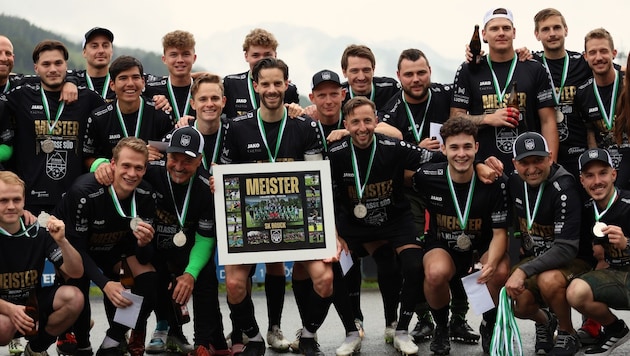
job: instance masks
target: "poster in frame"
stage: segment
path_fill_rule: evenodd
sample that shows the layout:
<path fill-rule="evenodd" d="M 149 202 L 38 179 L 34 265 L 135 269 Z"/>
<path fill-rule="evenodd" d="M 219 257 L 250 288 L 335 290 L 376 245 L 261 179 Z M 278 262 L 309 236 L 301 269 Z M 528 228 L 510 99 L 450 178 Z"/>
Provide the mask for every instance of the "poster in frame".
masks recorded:
<path fill-rule="evenodd" d="M 325 160 L 311 161 L 217 165 L 213 167 L 215 198 L 218 262 L 222 265 L 247 264 L 289 261 L 317 260 L 333 257 L 336 252 L 336 238 L 332 187 L 329 161 Z"/>

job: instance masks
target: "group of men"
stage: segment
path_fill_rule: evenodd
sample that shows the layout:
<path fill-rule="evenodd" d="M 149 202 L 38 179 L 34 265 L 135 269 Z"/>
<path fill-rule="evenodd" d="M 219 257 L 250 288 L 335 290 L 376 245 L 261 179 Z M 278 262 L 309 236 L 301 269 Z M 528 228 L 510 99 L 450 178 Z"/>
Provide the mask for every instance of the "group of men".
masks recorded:
<path fill-rule="evenodd" d="M 502 286 L 515 302 L 514 315 L 536 322 L 536 352 L 573 356 L 583 344 L 593 344 L 584 354 L 605 355 L 630 338 L 630 330 L 608 308 L 629 309 L 626 278 L 630 259 L 629 227 L 624 221 L 629 181 L 622 155 L 627 148 L 627 134 L 614 131 L 616 100 L 623 97 L 623 74 L 612 62 L 616 53 L 610 33 L 600 28 L 586 34 L 583 55 L 563 48 L 568 25 L 556 9 L 543 9 L 535 16 L 535 33 L 545 51 L 532 53 L 514 48 L 513 14 L 507 8 L 495 8 L 484 15 L 482 36 L 490 51 L 460 65 L 452 85 L 432 83 L 429 61 L 420 49 L 405 49 L 398 58 L 397 79 L 374 76 L 376 59 L 368 46 L 349 45 L 342 54 L 341 67 L 346 83 L 332 70 L 324 69 L 313 75 L 309 97 L 314 106 L 300 109 L 296 86 L 290 83 L 287 64 L 276 57 L 278 44 L 273 35 L 262 29 L 251 30 L 242 46 L 249 71 L 224 77 L 191 71 L 196 58 L 194 37 L 186 31 L 174 31 L 163 36 L 163 61 L 170 75 L 163 77 L 147 75 L 138 59 L 123 55 L 113 60 L 113 32 L 95 27 L 85 34 L 83 48 L 87 70 L 67 71 L 68 51 L 60 41 L 41 41 L 32 52 L 37 78 L 12 74 L 13 48 L 7 37 L 0 37 L 0 160 L 6 169 L 0 176 L 0 242 L 5 252 L 20 244 L 29 257 L 4 256 L 1 273 L 11 282 L 0 288 L 0 337 L 5 345 L 37 328 L 23 352 L 29 356 L 43 355 L 56 338 L 59 354 L 91 356 L 89 282 L 101 288 L 110 327 L 96 353 L 100 356 L 170 352 L 194 355 L 264 355 L 267 345 L 275 350 L 322 356 L 315 334 L 334 303 L 347 335 L 335 354 L 347 356 L 360 351 L 363 336 L 358 263 L 344 276 L 337 260 L 344 249 L 357 262 L 367 254 L 375 259 L 385 315 L 385 340 L 404 355 L 418 354 L 417 343 L 431 339 L 430 350 L 438 355 L 450 354 L 450 339 L 476 344 L 480 338 L 483 350 L 489 353 L 497 308 L 485 312 L 477 335 L 466 321 L 468 303 L 460 278 L 471 272 L 477 251 L 482 268 L 477 282 L 486 284 L 496 304 Z M 292 285 L 303 326 L 294 342 L 285 339 L 280 326 L 285 288 L 284 264 L 267 264 L 265 287 L 269 323 L 265 339 L 260 331 L 251 297 L 252 265 L 225 265 L 227 298 L 233 330 L 225 340 L 214 257 L 216 242 L 212 165 L 329 159 L 334 193 L 338 253 L 329 259 L 295 262 Z M 143 297 L 138 319 L 132 329 L 113 320 L 116 309 L 131 306 L 124 289 Z M 194 345 L 189 345 L 172 305 L 185 305 L 193 298 Z M 46 257 L 57 267 L 55 286 L 42 289 L 39 278 Z M 39 321 L 26 314 L 25 303 L 35 292 L 39 301 Z M 520 261 L 511 260 L 507 243 L 514 236 L 521 243 Z M 585 323 L 576 332 L 571 319 L 572 306 L 584 315 Z M 133 286 L 121 284 L 119 272 L 128 266 L 134 278 Z M 152 311 L 156 317 L 156 328 L 146 344 L 146 325 Z M 507 105 L 516 82 L 517 107 Z M 419 322 L 410 333 L 409 324 L 415 311 Z"/>

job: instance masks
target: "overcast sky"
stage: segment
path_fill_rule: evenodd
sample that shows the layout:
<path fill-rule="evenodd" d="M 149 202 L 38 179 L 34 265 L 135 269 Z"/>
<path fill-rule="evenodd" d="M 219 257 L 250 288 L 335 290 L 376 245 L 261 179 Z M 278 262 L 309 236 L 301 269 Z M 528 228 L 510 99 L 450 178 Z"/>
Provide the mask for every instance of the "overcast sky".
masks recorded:
<path fill-rule="evenodd" d="M 593 28 L 604 27 L 613 35 L 617 49 L 627 54 L 630 47 L 630 4 L 628 0 L 573 1 L 561 0 L 492 1 L 480 0 L 440 0 L 436 1 L 384 0 L 318 0 L 308 1 L 266 0 L 197 1 L 185 0 L 166 1 L 122 0 L 90 1 L 82 0 L 58 0 L 45 5 L 39 0 L 1 0 L 0 12 L 25 18 L 37 26 L 63 34 L 80 42 L 84 33 L 93 26 L 108 27 L 115 35 L 115 45 L 140 48 L 161 53 L 161 38 L 165 33 L 178 29 L 191 31 L 199 42 L 211 36 L 244 26 L 251 29 L 261 24 L 282 23 L 311 27 L 335 37 L 344 36 L 356 38 L 356 42 L 371 46 L 393 40 L 418 41 L 427 44 L 447 58 L 462 59 L 464 46 L 470 38 L 474 24 L 481 24 L 484 13 L 491 8 L 505 5 L 515 13 L 516 47 L 525 46 L 534 50 L 542 48 L 533 35 L 533 15 L 544 7 L 555 7 L 565 15 L 569 30 L 566 48 L 582 52 L 584 35 Z M 245 31 L 229 49 L 234 55 L 233 63 L 240 63 L 241 72 L 247 68 L 240 49 Z M 212 68 L 211 59 L 198 57 L 198 63 L 207 68 Z M 282 57 L 282 33 L 275 33 L 280 42 L 279 57 Z M 307 84 L 298 83 L 303 94 L 308 90 Z M 341 73 L 341 68 L 329 68 Z"/>

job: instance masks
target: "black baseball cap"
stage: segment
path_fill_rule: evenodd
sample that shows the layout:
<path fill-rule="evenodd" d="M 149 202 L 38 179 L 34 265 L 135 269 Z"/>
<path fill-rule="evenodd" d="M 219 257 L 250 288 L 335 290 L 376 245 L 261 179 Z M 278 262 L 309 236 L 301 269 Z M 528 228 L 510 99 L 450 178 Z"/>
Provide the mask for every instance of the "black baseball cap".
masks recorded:
<path fill-rule="evenodd" d="M 186 126 L 177 129 L 172 133 L 168 148 L 166 150 L 167 153 L 183 153 L 194 158 L 198 157 L 202 154 L 204 146 L 204 139 L 202 134 L 198 130 L 191 126 Z"/>
<path fill-rule="evenodd" d="M 332 82 L 336 84 L 341 88 L 341 84 L 339 76 L 334 71 L 328 70 L 325 69 L 318 72 L 312 77 L 311 88 L 312 89 L 313 89 L 323 82 Z"/>
<path fill-rule="evenodd" d="M 545 139 L 541 134 L 534 132 L 525 132 L 517 137 L 513 145 L 513 155 L 514 159 L 518 161 L 527 157 L 532 156 L 540 156 L 545 157 L 549 156 L 549 149 L 547 143 Z"/>
<path fill-rule="evenodd" d="M 105 28 L 98 27 L 94 27 L 85 33 L 84 38 L 82 45 L 82 48 L 85 48 L 86 45 L 93 36 L 98 35 L 103 35 L 108 38 L 110 42 L 113 42 L 114 38 L 114 37 L 113 33 L 109 30 Z"/>
<path fill-rule="evenodd" d="M 604 163 L 612 167 L 613 167 L 612 159 L 607 151 L 603 149 L 599 148 L 594 148 L 586 151 L 579 156 L 578 162 L 578 166 L 580 173 L 584 167 L 590 163 L 595 161 L 599 161 Z"/>

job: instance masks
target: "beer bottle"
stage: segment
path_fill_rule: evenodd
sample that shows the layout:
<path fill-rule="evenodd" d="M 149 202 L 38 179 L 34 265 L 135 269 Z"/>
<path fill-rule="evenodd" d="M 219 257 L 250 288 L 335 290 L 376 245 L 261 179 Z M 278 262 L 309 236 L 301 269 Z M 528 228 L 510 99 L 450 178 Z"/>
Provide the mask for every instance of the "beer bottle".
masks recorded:
<path fill-rule="evenodd" d="M 120 261 L 119 280 L 123 287 L 127 289 L 131 289 L 134 285 L 134 280 L 132 272 L 128 264 L 126 255 L 122 253 Z"/>
<path fill-rule="evenodd" d="M 177 284 L 177 282 L 175 274 L 171 274 L 171 285 L 172 291 L 171 296 L 171 300 L 174 311 L 176 321 L 178 325 L 182 325 L 187 323 L 191 320 L 188 309 L 186 304 L 178 304 L 174 298 L 173 293 Z"/>
<path fill-rule="evenodd" d="M 26 332 L 24 336 L 33 336 L 37 335 L 38 331 L 39 317 L 38 302 L 36 294 L 35 287 L 29 291 L 29 296 L 25 305 L 25 313 L 33 319 L 35 325 L 31 330 Z"/>
<path fill-rule="evenodd" d="M 481 53 L 481 46 L 482 46 L 480 37 L 479 32 L 479 25 L 475 25 L 473 34 L 469 43 L 469 47 L 472 55 L 472 59 L 469 66 L 470 66 L 474 68 L 478 65 L 477 60 Z"/>
<path fill-rule="evenodd" d="M 519 111 L 518 126 L 522 126 L 523 130 L 528 131 L 526 123 L 521 112 L 517 87 L 517 82 L 515 79 L 512 83 L 512 87 L 507 100 L 506 107 L 514 108 Z"/>

